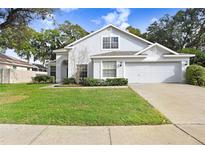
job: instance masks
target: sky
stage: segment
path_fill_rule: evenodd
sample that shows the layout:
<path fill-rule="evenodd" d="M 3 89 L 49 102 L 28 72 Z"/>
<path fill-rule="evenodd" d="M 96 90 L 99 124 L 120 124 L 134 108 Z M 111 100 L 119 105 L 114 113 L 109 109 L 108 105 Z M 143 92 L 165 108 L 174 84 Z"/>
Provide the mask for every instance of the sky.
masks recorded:
<path fill-rule="evenodd" d="M 88 32 L 95 31 L 99 29 L 108 24 L 113 24 L 123 29 L 130 25 L 139 29 L 142 33 L 146 32 L 146 30 L 150 24 L 162 17 L 166 14 L 172 15 L 177 14 L 175 13 L 181 9 L 175 8 L 177 9 L 171 8 L 155 8 L 151 9 L 145 8 L 138 8 L 134 9 L 134 8 L 130 9 L 126 8 L 117 9 L 111 8 L 87 8 L 83 9 L 83 8 L 79 9 L 75 8 L 60 8 L 62 9 L 57 9 L 52 15 L 47 17 L 47 19 L 43 20 L 34 20 L 34 21 L 30 23 L 30 26 L 36 30 L 39 31 L 42 29 L 52 29 L 56 27 L 53 23 L 52 17 L 54 19 L 56 24 L 60 24 L 67 20 L 74 24 L 78 24 Z M 18 56 L 11 50 L 9 50 L 5 53 L 8 55 L 18 58 Z M 30 63 L 33 63 L 33 60 L 31 59 Z M 35 63 L 39 63 L 38 61 Z"/>

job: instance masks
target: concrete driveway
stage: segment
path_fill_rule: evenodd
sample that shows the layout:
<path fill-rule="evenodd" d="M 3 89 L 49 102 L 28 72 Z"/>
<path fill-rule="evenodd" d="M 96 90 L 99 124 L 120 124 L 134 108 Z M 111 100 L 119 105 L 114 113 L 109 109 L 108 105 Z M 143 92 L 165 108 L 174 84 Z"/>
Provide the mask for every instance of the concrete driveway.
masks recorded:
<path fill-rule="evenodd" d="M 133 84 L 129 86 L 135 91 L 146 99 L 150 104 L 156 108 L 162 113 L 174 124 L 180 129 L 190 135 L 202 142 L 205 143 L 205 88 L 194 86 L 183 84 Z"/>

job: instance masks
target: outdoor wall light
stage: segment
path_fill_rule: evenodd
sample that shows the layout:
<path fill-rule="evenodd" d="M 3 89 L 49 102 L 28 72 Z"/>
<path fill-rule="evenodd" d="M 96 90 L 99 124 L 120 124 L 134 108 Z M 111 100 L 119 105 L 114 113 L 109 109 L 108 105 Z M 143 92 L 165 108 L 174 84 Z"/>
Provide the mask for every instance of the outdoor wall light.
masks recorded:
<path fill-rule="evenodd" d="M 122 65 L 122 62 L 119 62 L 119 67 L 123 66 Z"/>
<path fill-rule="evenodd" d="M 184 64 L 182 65 L 186 65 L 184 66 L 188 65 L 188 61 L 186 60 L 185 59 L 182 63 Z"/>

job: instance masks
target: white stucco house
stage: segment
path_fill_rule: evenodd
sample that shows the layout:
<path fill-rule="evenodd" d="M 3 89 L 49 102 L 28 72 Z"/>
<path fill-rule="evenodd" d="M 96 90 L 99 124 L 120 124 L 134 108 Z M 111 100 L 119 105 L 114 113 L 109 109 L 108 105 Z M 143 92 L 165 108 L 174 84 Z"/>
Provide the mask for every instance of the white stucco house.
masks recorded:
<path fill-rule="evenodd" d="M 76 72 L 80 70 L 80 77 L 89 77 L 97 79 L 116 78 L 127 78 L 129 83 L 149 83 L 172 82 L 184 82 L 184 75 L 186 68 L 189 64 L 189 58 L 195 56 L 190 54 L 180 54 L 164 46 L 157 43 L 153 43 L 132 34 L 117 27 L 113 25 L 109 25 L 102 28 L 68 45 L 62 49 L 55 50 L 56 56 L 56 60 L 50 63 L 48 71 L 49 74 L 56 70 L 56 82 L 62 82 L 65 77 L 75 77 Z"/>

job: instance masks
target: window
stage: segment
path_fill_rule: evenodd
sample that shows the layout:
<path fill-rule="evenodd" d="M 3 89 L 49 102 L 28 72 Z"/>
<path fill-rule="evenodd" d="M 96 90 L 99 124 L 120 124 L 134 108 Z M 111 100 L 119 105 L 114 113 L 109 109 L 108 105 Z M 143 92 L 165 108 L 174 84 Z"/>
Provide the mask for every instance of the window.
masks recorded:
<path fill-rule="evenodd" d="M 80 79 L 81 78 L 86 78 L 87 76 L 87 64 L 80 64 L 82 65 L 77 65 L 77 67 Z"/>
<path fill-rule="evenodd" d="M 107 62 L 103 62 L 103 77 L 116 77 L 116 62 L 114 61 L 105 61 Z"/>
<path fill-rule="evenodd" d="M 13 69 L 16 69 L 18 67 L 14 66 L 13 65 Z"/>
<path fill-rule="evenodd" d="M 103 37 L 103 49 L 118 49 L 119 47 L 119 40 L 118 39 L 120 38 L 116 37 Z"/>
<path fill-rule="evenodd" d="M 50 66 L 50 76 L 56 76 L 56 66 Z"/>

